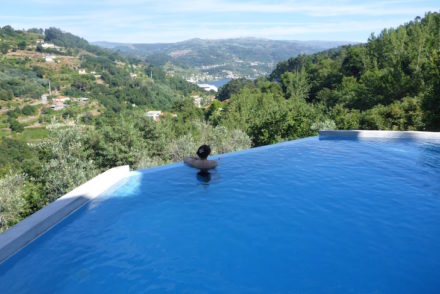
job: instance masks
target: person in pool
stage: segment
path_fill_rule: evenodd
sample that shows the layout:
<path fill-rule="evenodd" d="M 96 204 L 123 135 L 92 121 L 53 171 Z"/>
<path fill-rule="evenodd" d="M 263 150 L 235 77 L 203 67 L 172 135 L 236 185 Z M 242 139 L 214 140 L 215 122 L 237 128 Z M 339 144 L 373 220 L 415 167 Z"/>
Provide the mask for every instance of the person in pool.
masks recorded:
<path fill-rule="evenodd" d="M 208 160 L 207 158 L 211 152 L 210 146 L 206 145 L 203 145 L 198 148 L 197 153 L 197 157 L 185 157 L 184 160 L 185 163 L 191 166 L 199 169 L 202 171 L 207 171 L 210 169 L 214 169 L 217 165 L 217 161 L 213 160 Z"/>

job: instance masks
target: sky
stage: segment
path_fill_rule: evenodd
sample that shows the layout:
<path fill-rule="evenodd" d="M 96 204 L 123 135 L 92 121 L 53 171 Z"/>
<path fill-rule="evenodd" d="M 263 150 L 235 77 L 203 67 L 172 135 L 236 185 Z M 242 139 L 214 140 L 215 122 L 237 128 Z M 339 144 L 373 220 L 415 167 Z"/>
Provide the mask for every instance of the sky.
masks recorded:
<path fill-rule="evenodd" d="M 193 38 L 214 39 L 245 37 L 252 37 L 282 40 L 323 40 L 361 42 L 366 42 L 371 33 L 379 34 L 382 29 L 398 26 L 430 11 L 440 11 L 440 0 L 426 0 L 415 1 L 401 0 L 372 0 L 368 1 L 354 0 L 334 0 L 330 1 L 316 0 L 303 1 L 287 0 L 262 0 L 258 1 L 244 0 L 191 0 L 187 1 L 169 0 L 152 1 L 148 0 L 0 0 L 0 26 L 10 25 L 17 29 L 56 27 L 84 38 L 90 41 L 104 41 L 134 43 L 175 42 Z"/>

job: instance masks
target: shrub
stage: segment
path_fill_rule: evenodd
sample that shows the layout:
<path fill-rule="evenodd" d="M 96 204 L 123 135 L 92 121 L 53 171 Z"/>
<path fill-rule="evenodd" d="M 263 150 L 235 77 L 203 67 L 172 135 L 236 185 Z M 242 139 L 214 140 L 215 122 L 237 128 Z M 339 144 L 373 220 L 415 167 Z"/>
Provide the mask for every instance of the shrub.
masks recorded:
<path fill-rule="evenodd" d="M 167 151 L 171 160 L 174 161 L 182 161 L 184 157 L 189 156 L 195 156 L 196 152 L 198 146 L 194 140 L 191 134 L 190 134 L 179 137 L 178 139 L 177 139 L 171 142 L 167 147 Z"/>
<path fill-rule="evenodd" d="M 24 126 L 17 121 L 18 120 L 12 119 L 10 121 L 10 129 L 14 132 L 22 132 L 24 130 Z"/>
<path fill-rule="evenodd" d="M 45 183 L 44 189 L 49 201 L 53 201 L 72 189 L 82 184 L 98 173 L 93 161 L 88 159 L 88 155 L 84 147 L 85 135 L 84 130 L 77 125 L 70 127 L 61 127 L 52 123 L 49 129 L 49 139 L 39 145 L 40 151 L 46 162 L 41 173 Z"/>
<path fill-rule="evenodd" d="M 9 89 L 0 89 L 0 100 L 6 100 L 4 101 L 11 100 L 13 97 L 13 92 Z"/>
<path fill-rule="evenodd" d="M 9 175 L 4 178 L 0 179 L 0 232 L 5 230 L 16 223 L 21 219 L 21 213 L 25 207 L 26 203 L 25 199 L 22 197 L 22 193 L 24 185 L 25 177 L 23 174 L 17 174 L 15 175 Z"/>
<path fill-rule="evenodd" d="M 194 156 L 198 147 L 203 144 L 207 144 L 211 146 L 212 154 L 221 154 L 250 148 L 252 142 L 248 135 L 239 129 L 230 130 L 223 126 L 213 127 L 207 123 L 195 122 L 194 123 L 197 128 L 198 137 L 194 137 L 190 134 L 182 136 L 170 143 L 167 148 L 171 161 L 182 161 L 185 156 Z"/>
<path fill-rule="evenodd" d="M 33 115 L 37 113 L 37 108 L 34 106 L 30 105 L 26 105 L 22 108 L 21 113 L 24 115 L 28 116 Z"/>

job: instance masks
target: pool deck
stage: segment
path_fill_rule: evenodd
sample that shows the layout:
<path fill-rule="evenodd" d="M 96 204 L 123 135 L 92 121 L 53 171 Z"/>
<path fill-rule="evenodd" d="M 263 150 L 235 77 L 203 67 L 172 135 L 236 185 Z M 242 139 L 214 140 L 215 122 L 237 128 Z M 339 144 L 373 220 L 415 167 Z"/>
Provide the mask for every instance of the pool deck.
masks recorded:
<path fill-rule="evenodd" d="M 391 139 L 401 139 L 424 140 L 440 140 L 440 132 L 431 132 L 409 131 L 386 131 L 364 130 L 326 130 L 318 132 L 320 139 L 327 139 L 325 138 L 334 139 L 340 138 L 355 139 L 372 139 L 376 138 Z"/>
<path fill-rule="evenodd" d="M 48 230 L 92 199 L 97 197 L 125 178 L 131 173 L 128 165 L 110 169 L 103 173 L 97 176 L 51 203 L 23 220 L 11 228 L 0 234 L 0 264 L 9 257 L 11 256 Z"/>

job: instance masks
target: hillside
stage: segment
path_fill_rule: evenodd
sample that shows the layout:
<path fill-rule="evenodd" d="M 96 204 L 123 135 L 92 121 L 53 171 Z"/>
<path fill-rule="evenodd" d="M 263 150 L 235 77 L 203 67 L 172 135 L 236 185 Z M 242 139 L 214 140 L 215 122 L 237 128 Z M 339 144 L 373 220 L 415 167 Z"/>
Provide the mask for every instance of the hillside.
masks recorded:
<path fill-rule="evenodd" d="M 277 63 L 290 57 L 302 54 L 310 54 L 343 45 L 347 42 L 303 41 L 285 41 L 251 38 L 239 38 L 235 39 L 227 39 L 213 40 L 193 39 L 181 42 L 173 43 L 143 44 L 131 44 L 100 42 L 94 43 L 100 46 L 117 51 L 130 56 L 145 58 L 150 63 L 162 67 L 168 71 L 188 79 L 192 77 L 196 79 L 214 80 L 221 78 L 232 78 L 245 77 L 251 79 L 268 74 L 272 71 Z"/>
<path fill-rule="evenodd" d="M 308 90 L 305 98 L 308 103 L 322 104 L 331 109 L 345 109 L 354 115 L 360 113 L 359 127 L 367 129 L 397 129 L 402 130 L 411 129 L 440 131 L 440 123 L 440 13 L 428 13 L 422 18 L 418 17 L 413 21 L 395 28 L 384 29 L 379 36 L 372 35 L 366 44 L 346 46 L 338 50 L 324 52 L 307 56 L 301 56 L 279 63 L 270 76 L 270 80 L 284 83 L 290 80 L 295 83 L 295 76 L 301 76 L 308 81 Z M 343 129 L 343 125 L 337 126 Z M 339 115 L 338 120 L 342 119 Z"/>
<path fill-rule="evenodd" d="M 255 145 L 265 145 L 288 139 L 313 135 L 318 129 L 352 129 L 440 131 L 440 13 L 428 13 L 422 18 L 417 18 L 413 21 L 395 28 L 384 29 L 379 36 L 372 35 L 366 44 L 353 45 L 310 55 L 302 55 L 279 63 L 268 79 L 260 78 L 255 81 L 235 80 L 224 86 L 217 95 L 218 102 L 212 110 L 209 119 L 212 123 L 238 127 L 248 134 Z"/>
<path fill-rule="evenodd" d="M 4 26 L 0 31 L 0 136 L 8 135 L 18 130 L 29 132 L 35 128 L 41 129 L 54 117 L 95 116 L 107 110 L 118 112 L 134 106 L 164 110 L 170 110 L 175 103 L 192 94 L 200 94 L 204 93 L 196 86 L 176 77 L 169 77 L 157 67 L 121 56 L 117 53 L 89 44 L 86 40 L 55 28 L 24 31 L 16 30 L 9 26 Z M 80 98 L 87 98 L 78 103 L 70 103 Z M 25 114 L 22 109 L 26 106 L 30 110 Z"/>

